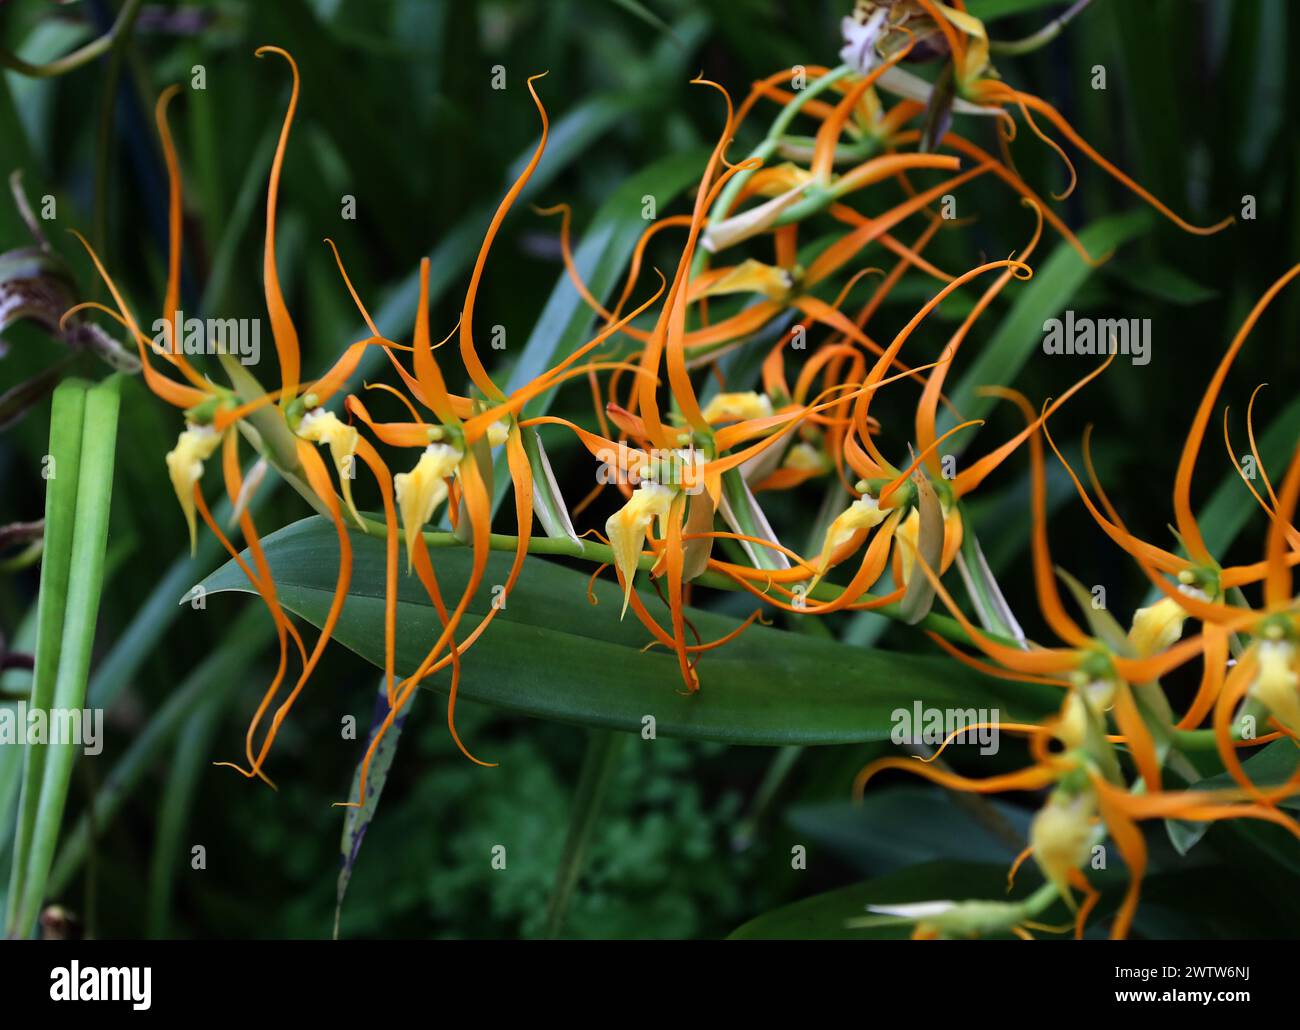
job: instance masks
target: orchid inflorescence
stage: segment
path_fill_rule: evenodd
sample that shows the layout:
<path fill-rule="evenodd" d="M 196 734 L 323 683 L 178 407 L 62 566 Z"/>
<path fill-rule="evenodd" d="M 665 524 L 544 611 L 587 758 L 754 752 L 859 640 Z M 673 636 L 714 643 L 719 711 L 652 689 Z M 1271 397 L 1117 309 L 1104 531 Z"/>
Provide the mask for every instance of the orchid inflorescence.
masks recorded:
<path fill-rule="evenodd" d="M 675 654 L 683 693 L 708 690 L 705 657 L 775 607 L 799 617 L 872 610 L 924 627 L 948 654 L 993 676 L 1059 686 L 1060 712 L 1045 722 L 1001 725 L 1028 738 L 1031 766 L 980 780 L 910 757 L 885 757 L 861 771 L 858 790 L 884 769 L 907 769 L 958 791 L 1047 791 L 1028 845 L 1047 882 L 1028 902 L 934 902 L 879 911 L 860 922 L 910 924 L 920 937 L 1030 931 L 1035 917 L 1060 898 L 1074 910 L 1079 934 L 1099 895 L 1083 873 L 1091 848 L 1109 836 L 1126 861 L 1131 880 L 1111 933 L 1128 933 L 1146 861 L 1142 820 L 1259 818 L 1300 831 L 1277 803 L 1300 790 L 1300 771 L 1282 784 L 1256 785 L 1243 770 L 1239 750 L 1300 731 L 1300 621 L 1290 571 L 1299 558 L 1300 449 L 1276 490 L 1265 475 L 1263 496 L 1245 480 L 1268 519 L 1266 552 L 1255 565 L 1222 567 L 1204 542 L 1189 500 L 1193 469 L 1231 363 L 1266 305 L 1300 270 L 1293 267 L 1261 300 L 1226 353 L 1197 410 L 1174 480 L 1178 553 L 1133 536 L 1088 464 L 1085 484 L 1050 437 L 1049 417 L 1110 363 L 1040 407 L 1004 386 L 989 391 L 1024 412 L 1024 428 L 948 477 L 941 468 L 941 444 L 980 425 L 952 410 L 953 428 L 939 428 L 949 371 L 986 310 L 1013 280 L 1025 280 L 1045 229 L 1060 235 L 1088 263 L 1100 262 L 1011 164 L 951 129 L 955 116 L 993 122 L 1004 145 L 1021 121 L 1068 163 L 1051 130 L 1181 228 L 1202 235 L 1227 226 L 1191 226 L 1094 151 L 1049 103 L 1007 85 L 991 66 L 986 32 L 958 0 L 863 2 L 845 23 L 841 65 L 781 70 L 755 83 L 738 108 L 716 82 L 693 80 L 722 94 L 727 113 L 688 212 L 649 222 L 615 303 L 606 307 L 583 282 L 570 246 L 568 208 L 557 207 L 565 268 L 600 324 L 592 338 L 520 388 L 504 392 L 481 359 L 475 337 L 476 300 L 495 237 L 546 148 L 548 121 L 534 78 L 527 80 L 543 129 L 537 150 L 501 202 L 481 243 L 457 325 L 441 344 L 432 343 L 427 258 L 420 265 L 420 300 L 409 345 L 381 335 L 334 250 L 342 281 L 369 330 L 316 379 L 303 378 L 297 330 L 280 289 L 276 250 L 277 190 L 300 90 L 296 63 L 283 48 L 260 48 L 288 63 L 293 85 L 268 183 L 263 282 L 281 380 L 270 390 L 231 360 L 227 387 L 198 372 L 177 346 L 157 352 L 94 251 L 90 253 L 115 305 L 82 304 L 113 317 L 135 341 L 148 388 L 184 413 L 184 427 L 165 462 L 193 540 L 200 517 L 247 575 L 276 624 L 280 664 L 248 726 L 241 774 L 266 780 L 269 749 L 332 636 L 349 590 L 353 532 L 378 535 L 386 544 L 385 679 L 389 712 L 363 759 L 356 805 L 365 800 L 370 757 L 418 686 L 448 671 L 448 727 L 459 748 L 480 765 L 456 732 L 455 710 L 462 665 L 499 610 L 496 604 L 468 631 L 466 610 L 482 586 L 492 538 L 492 452 L 503 447 L 516 513 L 507 595 L 532 551 L 534 511 L 561 507 L 560 534 L 605 490 L 619 490 L 624 503 L 580 549 L 615 574 L 649 641 Z M 965 498 L 1022 448 L 1028 450 L 1033 496 L 1032 568 L 1043 616 L 1061 644 L 1030 643 L 1008 612 L 982 607 L 976 625 L 943 583 L 954 564 L 968 577 Z M 304 497 L 337 531 L 340 564 L 329 613 L 310 645 L 283 609 L 247 503 L 257 479 L 242 467 L 241 438 Z M 1048 548 L 1044 440 L 1061 460 L 1091 516 L 1163 594 L 1123 627 L 1105 611 L 1081 602 L 1086 628 L 1066 610 Z M 935 202 L 986 176 L 1022 197 L 1030 230 L 1020 251 L 949 275 L 924 256 L 943 223 Z M 783 544 L 757 499 L 765 492 L 791 491 L 821 479 L 837 500 L 808 555 Z M 572 512 L 565 508 L 536 436 L 542 425 L 570 431 L 595 460 L 616 466 Z M 436 642 L 405 676 L 396 669 L 396 587 L 401 575 L 417 575 L 437 614 Z M 759 607 L 734 633 L 701 640 L 688 617 L 693 582 L 748 592 Z M 166 116 L 175 86 L 159 97 L 156 116 L 170 181 L 170 232 L 163 320 L 178 319 L 181 259 L 181 175 Z M 948 296 L 979 279 L 984 291 L 941 349 L 926 359 L 903 358 L 909 339 Z M 473 561 L 461 596 L 444 596 L 425 530 L 443 505 Z M 403 404 L 402 421 L 381 420 L 348 384 L 368 348 L 382 348 L 398 384 L 372 386 Z M 877 312 L 904 276 L 933 283 L 933 295 L 890 339 L 876 338 Z M 1172 787 L 1193 741 L 1216 748 L 1237 786 L 1213 791 Z M 593 422 L 523 414 L 529 401 L 576 378 L 591 387 Z M 241 553 L 210 514 L 201 482 L 216 456 L 247 549 Z M 903 435 L 871 414 L 883 388 L 919 391 L 913 425 Z M 1172 710 L 1159 678 L 1197 659 L 1204 665 L 1199 689 L 1185 713 Z M 746 159 L 732 163 L 727 153 L 741 126 L 766 103 L 778 106 L 769 131 Z M 675 268 L 645 289 L 644 255 L 666 230 L 683 234 Z M 363 515 L 352 500 L 354 462 L 368 469 L 382 500 L 382 519 Z M 759 381 L 727 382 L 727 356 L 761 347 Z M 633 587 L 645 570 L 668 610 L 663 624 Z M 908 61 L 939 56 L 946 64 L 934 84 L 905 71 Z M 899 183 L 907 199 L 876 211 L 872 186 Z M 455 394 L 446 356 L 453 336 L 469 388 Z M 881 278 L 857 312 L 845 310 L 852 291 L 868 273 Z M 864 266 L 860 256 L 872 245 L 895 258 L 889 272 Z M 1239 588 L 1262 583 L 1263 603 L 1251 607 Z M 408 453 L 395 474 L 378 447 Z M 812 330 L 826 334 L 814 347 L 791 346 Z M 942 174 L 929 188 L 912 185 L 915 174 Z M 797 118 L 812 124 L 810 136 L 791 132 Z M 796 71 L 809 77 L 800 89 L 785 88 Z M 929 615 L 936 600 L 956 622 Z M 1083 588 L 1060 573 L 1076 600 Z"/>

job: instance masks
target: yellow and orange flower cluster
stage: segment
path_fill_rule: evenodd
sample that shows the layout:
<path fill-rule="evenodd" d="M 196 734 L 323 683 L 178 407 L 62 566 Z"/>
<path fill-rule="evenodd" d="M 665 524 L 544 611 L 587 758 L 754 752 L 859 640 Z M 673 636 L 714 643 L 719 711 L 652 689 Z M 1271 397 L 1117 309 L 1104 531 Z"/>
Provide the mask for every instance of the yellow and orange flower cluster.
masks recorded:
<path fill-rule="evenodd" d="M 1188 224 L 1091 149 L 1050 104 L 1005 84 L 991 67 L 987 34 L 958 0 L 863 3 L 846 25 L 842 65 L 781 70 L 755 84 L 737 109 L 719 86 L 727 111 L 688 212 L 651 221 L 637 245 L 618 301 L 608 308 L 583 284 L 570 249 L 568 209 L 560 226 L 566 268 L 601 324 L 592 338 L 521 388 L 506 394 L 483 363 L 475 341 L 476 300 L 494 240 L 547 145 L 547 115 L 532 79 L 527 83 L 543 126 L 538 149 L 501 202 L 482 241 L 454 335 L 467 389 L 452 393 L 453 372 L 429 331 L 429 262 L 421 263 L 419 305 L 409 345 L 382 336 L 338 261 L 343 282 L 370 330 L 317 379 L 302 378 L 297 330 L 279 286 L 275 229 L 279 181 L 298 98 L 298 70 L 286 50 L 263 47 L 289 64 L 294 84 L 268 183 L 263 282 L 281 381 L 269 390 L 232 361 L 229 386 L 217 386 L 176 351 L 161 366 L 114 282 L 95 258 L 116 307 L 103 309 L 136 340 L 147 385 L 185 417 L 167 468 L 192 535 L 200 516 L 244 570 L 276 622 L 280 666 L 247 728 L 244 775 L 262 777 L 277 732 L 320 661 L 348 594 L 353 532 L 381 534 L 387 546 L 386 677 L 390 714 L 365 756 L 358 800 L 374 748 L 420 684 L 449 669 L 448 727 L 459 745 L 454 711 L 462 663 L 499 608 L 464 629 L 492 547 L 492 450 L 504 446 L 516 513 L 508 594 L 529 557 L 537 492 L 556 493 L 530 454 L 525 429 L 562 426 L 597 460 L 618 465 L 571 513 L 577 517 L 605 490 L 623 497 L 588 551 L 611 566 L 650 642 L 673 650 L 686 693 L 708 688 L 703 655 L 731 639 L 701 640 L 688 621 L 688 601 L 695 580 L 746 591 L 765 607 L 805 616 L 874 609 L 916 624 L 938 598 L 980 658 L 935 635 L 953 657 L 998 676 L 1050 683 L 1062 689 L 1060 714 L 1040 725 L 1003 726 L 1027 735 L 1033 763 L 1021 772 L 971 780 L 905 757 L 883 759 L 862 772 L 860 786 L 882 769 L 905 768 L 962 791 L 1047 790 L 1029 846 L 1047 882 L 1048 901 L 1082 891 L 1079 932 L 1098 894 L 1082 873 L 1091 848 L 1108 835 L 1128 863 L 1132 884 L 1113 925 L 1117 936 L 1128 932 L 1145 863 L 1141 820 L 1256 817 L 1300 830 L 1277 806 L 1300 782 L 1258 786 L 1241 769 L 1239 748 L 1300 731 L 1300 623 L 1289 569 L 1300 557 L 1300 537 L 1292 523 L 1300 489 L 1300 450 L 1277 490 L 1265 479 L 1269 542 L 1260 563 L 1222 569 L 1204 545 L 1188 501 L 1192 469 L 1229 366 L 1263 307 L 1298 269 L 1271 289 L 1233 343 L 1198 409 L 1174 486 L 1181 555 L 1130 535 L 1099 483 L 1073 480 L 1100 527 L 1146 571 L 1165 597 L 1136 612 L 1129 630 L 1089 608 L 1085 630 L 1064 607 L 1048 548 L 1043 467 L 1048 418 L 1105 365 L 1041 408 L 1002 386 L 991 390 L 1025 412 L 1025 428 L 950 476 L 941 466 L 941 444 L 979 424 L 954 413 L 954 429 L 939 430 L 945 383 L 964 343 L 1011 280 L 1024 279 L 1046 226 L 1091 262 L 1097 261 L 1011 164 L 950 129 L 952 117 L 991 120 L 1004 144 L 1022 121 L 1065 157 L 1035 117 L 1189 233 L 1217 232 Z M 969 532 L 961 502 L 1008 458 L 1027 446 L 1033 479 L 1033 570 L 1044 617 L 1062 644 L 1047 648 L 973 624 L 943 583 Z M 241 437 L 336 527 L 341 562 L 329 614 L 310 647 L 283 609 L 246 502 Z M 998 180 L 1025 200 L 1031 232 L 1016 255 L 948 274 L 924 256 L 945 221 L 934 205 L 983 176 Z M 1040 908 L 971 901 L 879 916 L 916 924 L 918 936 L 1024 929 Z M 833 503 L 807 556 L 783 543 L 758 501 L 765 492 L 793 490 L 824 479 Z M 437 612 L 436 642 L 406 676 L 396 670 L 396 594 L 400 575 L 417 575 Z M 1174 789 L 1167 782 L 1186 740 L 1209 733 L 1239 785 L 1229 792 Z M 460 597 L 444 597 L 424 531 L 443 504 L 474 560 Z M 347 383 L 368 347 L 386 351 L 408 420 L 379 420 Z M 163 319 L 177 318 L 181 256 L 181 176 L 166 117 L 172 89 L 158 100 L 157 119 L 170 178 L 171 235 Z M 904 359 L 904 349 L 946 297 L 978 279 L 988 285 L 937 353 Z M 527 402 L 574 379 L 586 379 L 594 402 L 589 426 L 555 416 L 524 417 Z M 880 338 L 878 311 L 905 276 L 932 283 L 931 296 L 899 330 Z M 217 454 L 247 551 L 227 539 L 204 503 L 203 470 Z M 1185 713 L 1171 712 L 1159 678 L 1194 659 L 1205 664 L 1200 690 Z M 674 268 L 635 303 L 648 250 L 668 231 L 682 234 Z M 920 389 L 911 427 L 883 426 L 871 410 L 878 392 Z M 746 160 L 729 161 L 731 142 L 766 103 L 777 105 L 768 131 Z M 352 463 L 367 468 L 382 500 L 383 523 L 365 518 L 352 501 Z M 766 346 L 752 380 L 728 381 L 728 356 Z M 903 68 L 921 54 L 945 58 L 941 79 L 931 84 Z M 633 587 L 647 570 L 667 609 L 664 621 Z M 855 314 L 844 306 L 867 273 L 882 277 Z M 1245 606 L 1238 587 L 1263 582 L 1263 606 Z M 377 446 L 410 453 L 395 475 Z M 868 251 L 896 258 L 888 273 L 864 264 Z M 1244 735 L 1244 719 L 1272 721 L 1268 733 Z M 881 204 L 884 183 L 900 186 L 905 200 Z M 1201 624 L 1200 634 L 1180 640 L 1189 619 Z"/>

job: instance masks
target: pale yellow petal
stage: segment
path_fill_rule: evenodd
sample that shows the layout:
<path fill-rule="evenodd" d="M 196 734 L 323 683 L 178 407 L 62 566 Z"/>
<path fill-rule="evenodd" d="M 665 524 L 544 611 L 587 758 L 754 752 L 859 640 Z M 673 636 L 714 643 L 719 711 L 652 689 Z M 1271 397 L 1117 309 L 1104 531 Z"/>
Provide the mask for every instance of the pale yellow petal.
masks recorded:
<path fill-rule="evenodd" d="M 748 392 L 722 393 L 715 395 L 704 408 L 703 413 L 705 420 L 711 423 L 723 421 L 745 421 L 772 416 L 773 411 L 771 400 L 764 394 L 753 391 Z"/>
<path fill-rule="evenodd" d="M 635 491 L 623 508 L 609 517 L 605 527 L 616 564 L 624 583 L 624 603 L 620 619 L 625 615 L 645 538 L 654 518 L 666 518 L 675 491 L 656 483 L 646 481 Z"/>
<path fill-rule="evenodd" d="M 435 443 L 426 447 L 415 467 L 408 473 L 400 473 L 394 476 L 394 492 L 402 520 L 408 559 L 408 572 L 411 566 L 416 541 L 424 526 L 448 496 L 447 479 L 454 475 L 463 456 L 460 450 L 447 444 Z"/>
<path fill-rule="evenodd" d="M 189 424 L 179 436 L 176 446 L 164 457 L 171 481 L 188 527 L 192 555 L 196 548 L 196 508 L 194 498 L 194 488 L 203 475 L 204 463 L 209 459 L 221 442 L 222 436 L 213 427 Z"/>

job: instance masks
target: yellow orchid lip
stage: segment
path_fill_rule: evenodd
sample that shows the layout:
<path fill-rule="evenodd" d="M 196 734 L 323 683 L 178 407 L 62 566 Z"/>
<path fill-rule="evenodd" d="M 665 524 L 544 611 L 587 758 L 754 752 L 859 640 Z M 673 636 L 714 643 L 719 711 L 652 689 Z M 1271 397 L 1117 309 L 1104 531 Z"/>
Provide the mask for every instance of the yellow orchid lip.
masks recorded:
<path fill-rule="evenodd" d="M 196 529 L 196 509 L 193 490 L 202 477 L 205 463 L 212 455 L 221 442 L 223 435 L 211 426 L 188 424 L 178 438 L 176 446 L 166 454 L 165 459 L 171 480 L 187 524 L 190 540 L 191 554 L 195 553 L 197 540 Z"/>
<path fill-rule="evenodd" d="M 1063 896 L 1068 894 L 1067 882 L 1071 872 L 1083 866 L 1089 858 L 1094 830 L 1095 814 L 1095 800 L 1090 793 L 1084 793 L 1068 798 L 1057 791 L 1035 816 L 1031 825 L 1030 838 L 1035 860 L 1047 878 L 1057 885 Z"/>
<path fill-rule="evenodd" d="M 610 516 L 605 527 L 618 571 L 624 586 L 624 603 L 620 618 L 625 616 L 633 587 L 634 579 L 644 541 L 654 519 L 666 517 L 675 494 L 674 490 L 652 481 L 643 481 L 622 509 Z"/>
<path fill-rule="evenodd" d="M 1181 635 L 1188 614 L 1174 599 L 1166 597 L 1154 604 L 1138 609 L 1134 615 L 1129 637 L 1138 657 L 1145 658 L 1160 652 L 1172 645 Z"/>
<path fill-rule="evenodd" d="M 755 293 L 769 300 L 785 301 L 797 285 L 795 273 L 791 270 L 766 264 L 751 258 L 731 269 L 702 291 L 702 296 L 717 296 L 740 293 Z"/>
<path fill-rule="evenodd" d="M 712 424 L 721 421 L 745 421 L 772 416 L 773 411 L 772 402 L 766 395 L 753 391 L 745 392 L 719 393 L 710 400 L 703 410 L 704 419 Z"/>
<path fill-rule="evenodd" d="M 1086 741 L 1089 721 L 1103 718 L 1103 713 L 1113 704 L 1117 686 L 1115 680 L 1099 679 L 1088 679 L 1085 675 L 1082 682 L 1076 684 L 1067 697 L 1061 711 L 1060 719 L 1052 732 L 1068 749 L 1082 746 Z"/>
<path fill-rule="evenodd" d="M 793 446 L 785 456 L 782 467 L 802 472 L 819 473 L 826 471 L 829 463 L 821 451 L 816 447 L 806 441 L 800 441 Z"/>
<path fill-rule="evenodd" d="M 351 483 L 355 475 L 355 454 L 360 434 L 357 429 L 344 423 L 334 414 L 321 408 L 315 408 L 303 416 L 296 430 L 299 437 L 310 442 L 328 446 L 340 482 L 340 493 L 358 525 L 365 526 L 355 506 L 352 496 Z"/>
<path fill-rule="evenodd" d="M 816 567 L 817 572 L 807 591 L 812 591 L 829 569 L 836 551 L 850 541 L 858 531 L 874 529 L 890 515 L 889 510 L 883 509 L 872 495 L 866 494 L 856 500 L 833 520 L 827 531 Z"/>
<path fill-rule="evenodd" d="M 431 443 L 425 449 L 413 469 L 408 473 L 398 473 L 393 478 L 393 486 L 398 507 L 401 513 L 408 559 L 408 572 L 413 562 L 415 543 L 424 525 L 428 523 L 436 509 L 448 496 L 447 480 L 454 475 L 463 457 L 463 451 L 444 443 Z"/>
<path fill-rule="evenodd" d="M 1300 729 L 1300 676 L 1296 669 L 1297 652 L 1296 645 L 1288 640 L 1263 639 L 1256 644 L 1258 671 L 1248 693 L 1265 706 L 1277 720 L 1291 730 Z"/>

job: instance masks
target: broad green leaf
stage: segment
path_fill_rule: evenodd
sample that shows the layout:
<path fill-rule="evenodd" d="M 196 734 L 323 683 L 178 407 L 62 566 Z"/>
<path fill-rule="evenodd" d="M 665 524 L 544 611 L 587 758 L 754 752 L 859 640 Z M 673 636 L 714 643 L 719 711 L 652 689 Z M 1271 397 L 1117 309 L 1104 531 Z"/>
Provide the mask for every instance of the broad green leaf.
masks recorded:
<path fill-rule="evenodd" d="M 909 935 L 908 927 L 853 929 L 844 924 L 867 913 L 867 905 L 898 905 L 935 900 L 1016 900 L 1032 892 L 1043 881 L 1028 868 L 1022 870 L 1010 895 L 1006 891 L 1006 863 L 982 865 L 970 861 L 939 861 L 918 865 L 858 884 L 814 896 L 764 914 L 741 926 L 728 937 L 732 940 L 785 939 L 898 939 Z M 1134 925 L 1140 936 L 1156 939 L 1173 937 L 1202 938 L 1251 936 L 1250 923 L 1250 913 L 1258 910 L 1262 893 L 1255 884 L 1243 882 L 1224 883 L 1222 869 L 1180 869 L 1147 876 Z M 1128 879 L 1125 869 L 1118 868 L 1090 874 L 1090 880 L 1102 893 L 1102 900 L 1089 919 L 1088 937 L 1103 936 Z M 1072 915 L 1058 901 L 1037 918 L 1041 924 L 1069 927 Z M 1043 939 L 1070 939 L 1069 931 L 1059 935 L 1037 931 Z"/>
<path fill-rule="evenodd" d="M 868 791 L 861 803 L 843 801 L 793 805 L 785 817 L 800 842 L 830 850 L 837 858 L 866 875 L 886 873 L 924 861 L 942 859 L 1009 865 L 1027 841 L 1031 811 L 996 798 L 982 798 L 941 790 L 928 785 L 903 784 L 885 789 Z M 969 746 L 964 749 L 974 755 L 976 751 Z"/>
<path fill-rule="evenodd" d="M 465 656 L 460 691 L 463 697 L 538 717 L 591 726 L 641 732 L 644 718 L 653 715 L 659 735 L 753 745 L 834 744 L 887 739 L 895 711 L 919 703 L 932 708 L 996 708 L 1009 720 L 1042 717 L 1060 700 L 1051 689 L 988 679 L 941 658 L 860 649 L 755 625 L 727 645 L 705 655 L 699 667 L 703 688 L 694 696 L 683 695 L 675 657 L 659 647 L 642 653 L 649 636 L 636 620 L 619 621 L 621 592 L 609 578 L 595 583 L 596 608 L 586 602 L 587 575 L 530 555 L 519 581 L 481 641 Z M 268 536 L 265 551 L 285 607 L 320 626 L 329 607 L 338 564 L 334 530 L 325 521 L 311 517 Z M 353 535 L 354 559 L 350 592 L 334 638 L 379 667 L 383 667 L 384 545 L 378 537 Z M 397 668 L 412 671 L 433 641 L 436 617 L 417 579 L 403 576 L 399 588 Z M 434 548 L 434 563 L 445 596 L 457 597 L 468 575 L 471 554 L 462 547 Z M 470 606 L 465 632 L 475 627 L 492 602 L 491 585 L 504 583 L 512 554 L 493 551 L 480 592 Z M 703 640 L 715 639 L 737 628 L 736 620 L 692 609 L 687 615 Z M 251 589 L 238 566 L 230 562 L 204 582 L 208 592 Z M 666 611 L 654 595 L 644 595 L 648 607 L 666 624 Z M 426 686 L 446 690 L 443 675 Z"/>
<path fill-rule="evenodd" d="M 1262 788 L 1277 786 L 1287 781 L 1296 771 L 1299 754 L 1291 740 L 1283 739 L 1268 744 L 1243 762 L 1243 768 L 1252 781 Z M 1196 790 L 1213 790 L 1236 789 L 1239 785 L 1227 772 L 1196 782 Z M 1281 806 L 1300 810 L 1300 797 L 1292 796 L 1278 801 Z"/>
<path fill-rule="evenodd" d="M 1296 772 L 1297 753 L 1293 742 L 1284 739 L 1267 745 L 1243 762 L 1243 768 L 1250 780 L 1262 788 L 1280 785 Z M 1203 839 L 1211 827 L 1212 823 L 1167 819 L 1164 822 L 1171 841 L 1180 854 L 1186 854 Z M 1190 784 L 1191 789 L 1211 791 L 1239 789 L 1239 783 L 1226 771 Z M 1300 796 L 1294 795 L 1277 801 L 1281 807 L 1300 810 Z"/>
<path fill-rule="evenodd" d="M 729 940 L 760 940 L 783 939 L 816 940 L 854 939 L 901 939 L 910 936 L 910 929 L 903 927 L 852 929 L 845 925 L 848 921 L 868 914 L 867 906 L 873 904 L 897 905 L 927 901 L 985 899 L 1011 900 L 1028 892 L 1022 889 L 1009 898 L 1006 892 L 1006 865 L 986 865 L 958 862 L 932 862 L 902 870 L 873 880 L 817 895 L 766 913 L 744 924 L 730 935 Z"/>

